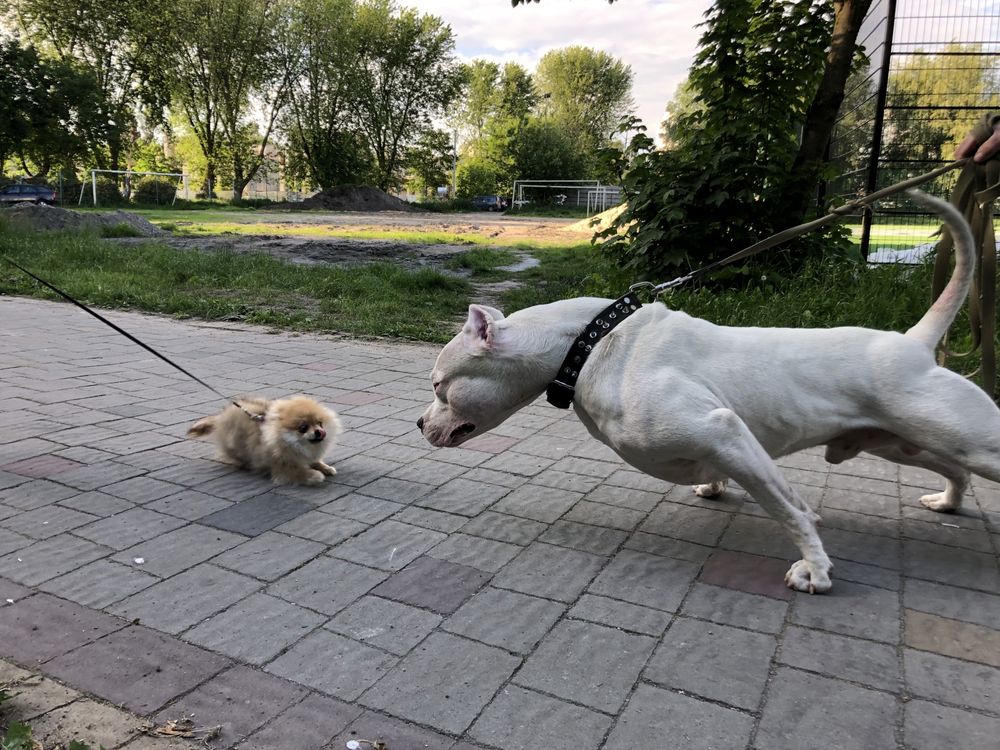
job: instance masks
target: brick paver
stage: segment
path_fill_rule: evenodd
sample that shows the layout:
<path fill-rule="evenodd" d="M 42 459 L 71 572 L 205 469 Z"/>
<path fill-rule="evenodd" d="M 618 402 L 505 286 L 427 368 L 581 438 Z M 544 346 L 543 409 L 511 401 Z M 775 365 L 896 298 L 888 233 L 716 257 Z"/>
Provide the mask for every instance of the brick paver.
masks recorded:
<path fill-rule="evenodd" d="M 412 426 L 430 392 L 427 377 L 439 347 L 281 334 L 112 312 L 112 318 L 229 393 L 305 391 L 335 407 L 348 428 L 328 457 L 339 473 L 317 488 L 281 487 L 215 462 L 211 444 L 182 437 L 188 423 L 221 407 L 212 395 L 69 306 L 0 297 L 0 657 L 47 676 L 39 681 L 0 661 L 0 682 L 34 680 L 15 707 L 52 741 L 79 739 L 138 750 L 177 747 L 176 741 L 139 735 L 140 723 L 194 712 L 198 724 L 224 727 L 214 746 L 253 749 L 343 748 L 348 740 L 384 740 L 391 750 L 518 750 L 542 746 L 570 750 L 852 748 L 994 748 L 1000 727 L 1000 487 L 977 478 L 961 515 L 940 516 L 918 506 L 917 497 L 940 483 L 927 473 L 863 457 L 831 468 L 815 450 L 781 459 L 785 475 L 824 518 L 821 533 L 835 564 L 833 592 L 816 598 L 788 591 L 781 578 L 796 553 L 778 526 L 737 486 L 711 501 L 632 470 L 589 436 L 573 415 L 538 402 L 458 450 L 433 450 Z"/>

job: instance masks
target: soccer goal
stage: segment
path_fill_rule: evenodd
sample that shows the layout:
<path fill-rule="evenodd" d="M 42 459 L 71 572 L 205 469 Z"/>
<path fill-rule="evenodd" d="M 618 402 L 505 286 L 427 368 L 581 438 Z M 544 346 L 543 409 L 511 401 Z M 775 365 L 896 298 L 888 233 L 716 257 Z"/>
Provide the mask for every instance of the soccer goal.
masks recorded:
<path fill-rule="evenodd" d="M 514 181 L 512 189 L 512 207 L 519 208 L 533 204 L 541 204 L 559 206 L 586 207 L 588 216 L 594 211 L 600 211 L 620 201 L 620 187 L 602 184 L 599 180 L 564 180 L 522 179 Z"/>
<path fill-rule="evenodd" d="M 92 194 L 92 200 L 95 207 L 99 205 L 97 174 L 124 175 L 125 189 L 125 197 L 131 194 L 133 187 L 133 179 L 148 176 L 170 178 L 175 181 L 170 202 L 171 206 L 175 203 L 178 191 L 178 184 L 183 187 L 185 201 L 189 198 L 189 181 L 187 173 L 170 173 L 146 171 L 91 169 L 89 184 Z M 81 205 L 89 182 L 84 182 L 81 186 L 81 190 L 78 205 Z"/>

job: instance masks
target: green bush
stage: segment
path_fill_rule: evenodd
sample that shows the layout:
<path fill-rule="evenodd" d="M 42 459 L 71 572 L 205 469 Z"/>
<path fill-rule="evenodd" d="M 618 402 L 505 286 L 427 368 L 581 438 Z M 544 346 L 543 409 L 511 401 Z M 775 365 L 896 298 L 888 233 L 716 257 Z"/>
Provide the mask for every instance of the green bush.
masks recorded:
<path fill-rule="evenodd" d="M 131 198 L 133 203 L 158 205 L 171 204 L 176 194 L 177 188 L 173 181 L 162 177 L 146 176 L 133 185 Z"/>

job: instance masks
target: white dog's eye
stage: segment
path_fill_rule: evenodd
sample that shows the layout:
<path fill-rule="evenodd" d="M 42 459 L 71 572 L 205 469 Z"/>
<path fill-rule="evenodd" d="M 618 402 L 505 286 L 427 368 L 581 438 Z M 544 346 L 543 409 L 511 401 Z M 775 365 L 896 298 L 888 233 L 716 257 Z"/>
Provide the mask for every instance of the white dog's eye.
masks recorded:
<path fill-rule="evenodd" d="M 308 431 L 309 427 L 307 423 L 301 423 L 298 428 L 298 432 L 301 434 L 305 434 Z"/>

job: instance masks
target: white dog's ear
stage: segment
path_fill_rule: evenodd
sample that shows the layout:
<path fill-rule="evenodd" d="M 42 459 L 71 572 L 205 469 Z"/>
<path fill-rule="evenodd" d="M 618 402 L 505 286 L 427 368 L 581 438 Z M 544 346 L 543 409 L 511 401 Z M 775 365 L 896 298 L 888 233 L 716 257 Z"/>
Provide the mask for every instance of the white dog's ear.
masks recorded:
<path fill-rule="evenodd" d="M 492 348 L 495 340 L 495 322 L 503 319 L 503 314 L 498 310 L 487 306 L 472 304 L 469 308 L 469 316 L 463 329 L 465 336 L 466 345 L 473 350 L 484 350 Z"/>

